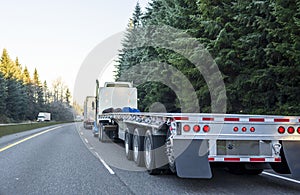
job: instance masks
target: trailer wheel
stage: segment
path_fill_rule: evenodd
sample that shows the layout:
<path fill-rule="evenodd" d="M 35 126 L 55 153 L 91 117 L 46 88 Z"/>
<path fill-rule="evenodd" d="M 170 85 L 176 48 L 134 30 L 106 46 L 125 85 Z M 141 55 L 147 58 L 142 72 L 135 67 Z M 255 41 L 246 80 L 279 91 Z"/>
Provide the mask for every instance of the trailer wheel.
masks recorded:
<path fill-rule="evenodd" d="M 144 141 L 140 131 L 137 129 L 135 129 L 133 136 L 133 159 L 135 163 L 139 166 L 143 166 L 144 165 L 143 154 L 143 150 L 144 148 L 143 143 Z"/>
<path fill-rule="evenodd" d="M 145 149 L 144 154 L 144 156 L 145 166 L 147 170 L 150 175 L 156 175 L 161 173 L 161 170 L 156 168 L 155 165 L 155 154 L 154 148 L 153 137 L 150 130 L 148 130 L 145 135 L 144 144 Z"/>
<path fill-rule="evenodd" d="M 125 153 L 126 157 L 128 160 L 132 160 L 133 158 L 132 143 L 132 135 L 128 132 L 126 132 L 125 135 Z"/>

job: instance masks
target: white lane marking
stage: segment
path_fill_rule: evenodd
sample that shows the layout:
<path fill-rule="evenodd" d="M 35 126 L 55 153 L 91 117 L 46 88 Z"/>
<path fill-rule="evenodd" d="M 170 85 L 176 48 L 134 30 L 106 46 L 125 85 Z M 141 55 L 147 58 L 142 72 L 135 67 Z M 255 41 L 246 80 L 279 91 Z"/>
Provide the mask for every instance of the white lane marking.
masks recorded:
<path fill-rule="evenodd" d="M 105 167 L 109 172 L 109 173 L 113 175 L 116 173 L 108 166 L 110 165 L 107 165 L 105 161 L 101 158 L 97 152 L 95 152 L 95 153 L 100 161 Z"/>
<path fill-rule="evenodd" d="M 63 126 L 59 126 L 57 127 L 56 127 L 40 132 L 30 136 L 14 143 L 2 148 L 0 148 L 0 152 L 4 151 L 23 142 L 24 142 L 38 136 L 48 132 L 62 127 Z"/>
<path fill-rule="evenodd" d="M 285 180 L 299 184 L 300 184 L 300 181 L 293 179 L 289 178 L 274 174 L 270 173 L 264 171 L 264 172 L 261 173 L 263 174 L 274 177 Z"/>
<path fill-rule="evenodd" d="M 88 141 L 85 137 L 84 139 L 87 144 L 88 144 Z"/>

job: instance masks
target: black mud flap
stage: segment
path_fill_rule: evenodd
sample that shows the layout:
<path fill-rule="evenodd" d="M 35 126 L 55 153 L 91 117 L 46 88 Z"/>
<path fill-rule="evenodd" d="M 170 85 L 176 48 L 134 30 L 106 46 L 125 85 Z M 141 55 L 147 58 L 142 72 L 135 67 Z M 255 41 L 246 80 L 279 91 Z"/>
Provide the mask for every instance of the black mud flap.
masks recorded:
<path fill-rule="evenodd" d="M 175 161 L 177 175 L 182 178 L 204 178 L 208 179 L 212 177 L 212 175 L 210 165 L 208 159 L 208 141 L 206 140 L 174 140 L 174 151 L 176 160 Z"/>
<path fill-rule="evenodd" d="M 298 179 L 300 179 L 300 141 L 282 141 L 283 148 L 286 160 L 293 178 Z"/>

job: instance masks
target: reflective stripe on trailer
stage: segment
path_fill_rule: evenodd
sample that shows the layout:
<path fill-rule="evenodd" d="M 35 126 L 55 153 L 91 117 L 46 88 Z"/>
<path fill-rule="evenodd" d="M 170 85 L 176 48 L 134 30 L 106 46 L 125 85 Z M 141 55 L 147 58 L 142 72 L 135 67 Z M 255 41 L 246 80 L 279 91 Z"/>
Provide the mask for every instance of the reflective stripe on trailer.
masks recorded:
<path fill-rule="evenodd" d="M 240 158 L 232 157 L 227 157 L 223 158 L 217 157 L 210 157 L 208 158 L 209 162 L 281 162 L 281 158 L 268 157 L 266 158 L 250 158 L 244 157 Z"/>

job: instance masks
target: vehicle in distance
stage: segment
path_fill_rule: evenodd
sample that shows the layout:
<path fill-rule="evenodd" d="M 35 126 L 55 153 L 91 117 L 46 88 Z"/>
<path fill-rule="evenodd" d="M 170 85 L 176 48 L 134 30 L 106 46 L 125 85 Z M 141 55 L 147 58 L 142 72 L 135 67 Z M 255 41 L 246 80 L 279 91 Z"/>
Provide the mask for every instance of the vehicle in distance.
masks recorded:
<path fill-rule="evenodd" d="M 51 113 L 45 112 L 39 112 L 37 119 L 37 122 L 41 122 L 50 121 L 51 119 Z"/>
<path fill-rule="evenodd" d="M 93 125 L 94 125 L 95 117 L 95 97 L 93 96 L 87 96 L 84 103 L 84 117 L 83 124 L 85 129 L 92 129 Z"/>

